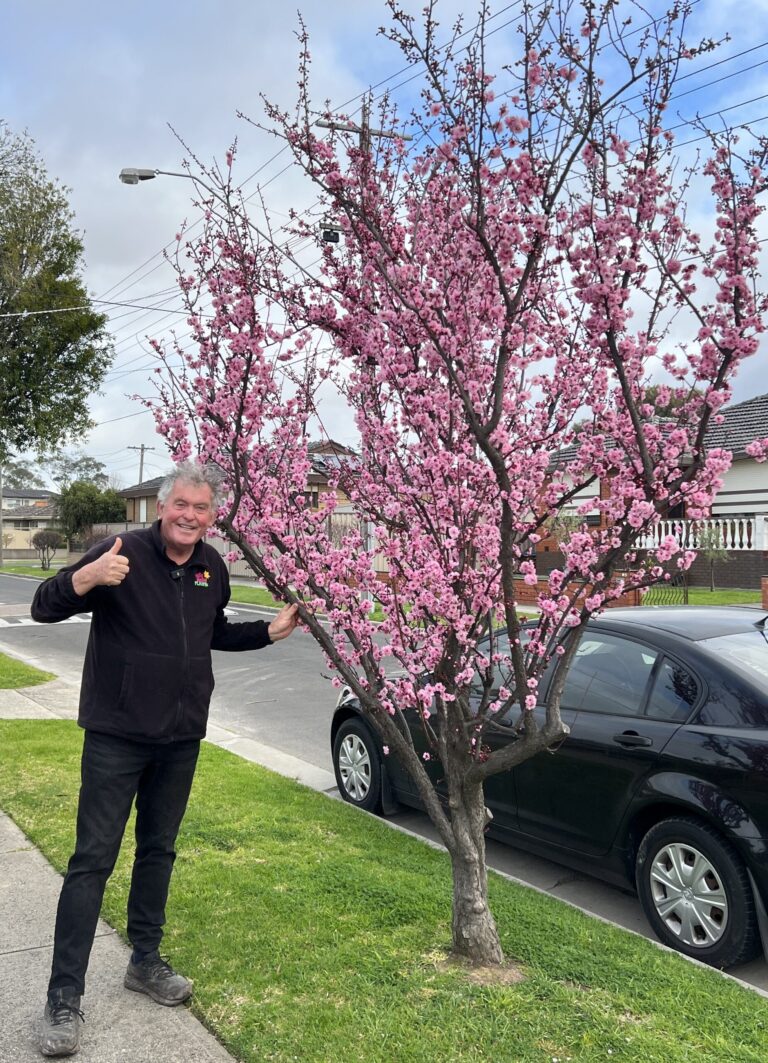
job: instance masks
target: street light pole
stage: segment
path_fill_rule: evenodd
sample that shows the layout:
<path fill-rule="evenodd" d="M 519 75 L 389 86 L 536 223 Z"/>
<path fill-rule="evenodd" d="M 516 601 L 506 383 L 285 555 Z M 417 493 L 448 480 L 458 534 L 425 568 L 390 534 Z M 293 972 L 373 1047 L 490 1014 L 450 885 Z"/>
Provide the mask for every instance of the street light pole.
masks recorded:
<path fill-rule="evenodd" d="M 232 210 L 231 205 L 225 197 L 197 176 L 188 172 L 166 171 L 158 169 L 128 167 L 121 170 L 119 174 L 120 181 L 125 184 L 134 185 L 153 179 L 160 175 L 165 175 L 190 179 L 205 190 L 222 205 L 225 211 Z M 282 254 L 298 271 L 311 280 L 316 280 L 309 272 L 290 252 L 286 247 L 279 247 L 274 241 L 270 233 L 263 231 L 246 216 L 246 221 L 250 228 L 260 239 L 278 249 Z"/>
<path fill-rule="evenodd" d="M 190 180 L 204 189 L 226 207 L 227 205 L 225 198 L 213 188 L 197 176 L 188 172 L 166 171 L 159 169 L 129 167 L 121 169 L 119 176 L 121 182 L 128 185 L 135 185 L 155 178 L 162 175 L 185 178 Z"/>
<path fill-rule="evenodd" d="M 153 179 L 160 175 L 167 175 L 188 178 L 194 180 L 196 179 L 191 174 L 184 172 L 165 171 L 158 169 L 128 167 L 121 170 L 119 174 L 119 178 L 122 183 L 133 185 L 139 184 L 140 182 Z"/>

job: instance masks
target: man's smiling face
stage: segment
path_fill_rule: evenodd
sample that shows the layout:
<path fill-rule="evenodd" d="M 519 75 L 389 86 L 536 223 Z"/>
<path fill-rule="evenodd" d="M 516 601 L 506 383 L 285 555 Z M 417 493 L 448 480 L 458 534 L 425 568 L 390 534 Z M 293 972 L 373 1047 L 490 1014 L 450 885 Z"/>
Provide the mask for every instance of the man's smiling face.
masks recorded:
<path fill-rule="evenodd" d="M 203 538 L 215 515 L 212 504 L 212 491 L 207 485 L 194 485 L 177 480 L 164 504 L 158 501 L 157 510 L 160 521 L 160 532 L 166 547 L 166 552 L 171 559 L 181 564 L 190 557 L 196 543 Z"/>

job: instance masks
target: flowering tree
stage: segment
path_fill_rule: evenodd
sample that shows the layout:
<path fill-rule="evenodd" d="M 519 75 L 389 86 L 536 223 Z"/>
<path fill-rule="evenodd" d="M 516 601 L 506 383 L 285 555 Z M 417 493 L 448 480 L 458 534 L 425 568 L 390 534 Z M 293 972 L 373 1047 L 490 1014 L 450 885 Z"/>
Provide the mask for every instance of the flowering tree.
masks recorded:
<path fill-rule="evenodd" d="M 438 48 L 431 4 L 420 28 L 392 2 L 389 35 L 424 80 L 420 107 L 410 120 L 407 142 L 393 104 L 381 102 L 378 133 L 329 113 L 330 133 L 311 126 L 306 37 L 296 115 L 266 105 L 269 117 L 344 235 L 340 243 L 321 246 L 319 266 L 291 255 L 249 217 L 234 184 L 232 152 L 226 170 L 200 171 L 205 232 L 194 240 L 179 236 L 178 270 L 193 332 L 194 350 L 159 343 L 157 425 L 176 458 L 196 453 L 221 467 L 228 491 L 219 526 L 275 595 L 295 602 L 340 683 L 348 684 L 388 750 L 405 764 L 451 857 L 454 879 L 453 948 L 474 962 L 497 963 L 504 958 L 486 894 L 484 781 L 564 739 L 559 697 L 583 622 L 631 589 L 645 587 L 693 560 L 672 537 L 646 555 L 635 544 L 671 506 L 684 502 L 689 517 L 705 516 L 730 455 L 704 449 L 704 435 L 729 395 L 729 378 L 758 345 L 766 302 L 756 294 L 758 195 L 764 180 L 764 144 L 741 156 L 733 137 L 711 138 L 711 158 L 702 167 L 715 225 L 707 240 L 690 229 L 685 209 L 697 168 L 676 174 L 672 139 L 663 122 L 679 66 L 714 44 L 685 45 L 682 7 L 655 22 L 633 7 L 637 23 L 619 22 L 616 4 L 526 4 L 519 19 L 520 58 L 496 78 L 487 70 L 488 14 L 484 8 L 474 31 Z M 334 474 L 360 519 L 340 542 L 329 531 L 333 492 L 314 510 L 305 501 L 308 423 L 317 415 L 316 388 L 330 376 L 354 410 L 361 440 L 359 460 Z M 576 515 L 561 542 L 563 566 L 539 580 L 534 546 L 563 509 Z M 518 607 L 520 585 L 537 586 L 540 619 L 523 637 Z M 432 764 L 418 756 L 400 715 L 406 707 L 419 715 Z M 510 726 L 516 739 L 491 752 L 485 736 L 496 726 Z M 535 712 L 539 682 L 546 668 L 555 669 L 545 711 Z M 291 228 L 317 245 L 315 224 L 297 215 Z M 449 801 L 442 805 L 431 781 L 438 762 Z M 387 558 L 390 582 L 376 578 L 374 555 Z M 509 649 L 493 633 L 500 624 L 509 632 Z M 600 513 L 600 527 L 585 521 L 587 511 Z M 381 606 L 382 623 L 371 620 L 373 602 Z"/>

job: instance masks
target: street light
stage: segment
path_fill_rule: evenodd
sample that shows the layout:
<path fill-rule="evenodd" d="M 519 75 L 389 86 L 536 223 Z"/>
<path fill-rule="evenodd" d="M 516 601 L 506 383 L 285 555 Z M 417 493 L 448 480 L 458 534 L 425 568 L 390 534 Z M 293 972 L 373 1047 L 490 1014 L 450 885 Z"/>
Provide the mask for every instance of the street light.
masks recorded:
<path fill-rule="evenodd" d="M 227 210 L 232 209 L 228 196 L 226 197 L 195 175 L 188 172 L 166 171 L 158 169 L 129 167 L 121 169 L 118 177 L 122 183 L 129 185 L 135 185 L 162 175 L 186 178 L 191 180 L 197 185 L 201 187 Z M 322 225 L 322 238 L 332 242 L 338 242 L 338 228 L 331 222 L 330 226 Z M 270 234 L 263 232 L 246 217 L 246 221 L 250 228 L 264 241 L 276 247 Z M 304 274 L 309 277 L 310 275 L 285 247 L 280 248 L 283 255 Z"/>
<path fill-rule="evenodd" d="M 159 169 L 154 169 L 129 167 L 121 170 L 119 174 L 120 182 L 130 185 L 136 185 L 140 182 L 153 179 L 159 175 L 165 175 L 189 178 L 194 179 L 190 173 L 181 172 L 163 171 Z"/>

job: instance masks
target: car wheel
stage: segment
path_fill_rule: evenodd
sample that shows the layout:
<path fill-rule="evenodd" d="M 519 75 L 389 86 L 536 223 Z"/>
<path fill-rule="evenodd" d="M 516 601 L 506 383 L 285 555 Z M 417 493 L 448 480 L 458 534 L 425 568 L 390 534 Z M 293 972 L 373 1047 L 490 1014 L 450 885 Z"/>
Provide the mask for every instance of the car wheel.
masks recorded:
<path fill-rule="evenodd" d="M 382 764 L 377 744 L 370 730 L 363 721 L 357 718 L 352 718 L 342 722 L 335 739 L 333 749 L 334 772 L 339 790 L 343 799 L 367 811 L 376 812 L 381 811 L 381 784 Z"/>
<path fill-rule="evenodd" d="M 692 819 L 682 818 L 665 820 L 652 827 L 641 841 L 636 860 L 636 877 L 638 893 L 647 918 L 657 936 L 668 946 L 711 965 L 722 968 L 746 962 L 758 954 L 761 948 L 753 897 L 746 869 L 737 854 L 719 834 L 707 825 Z"/>

